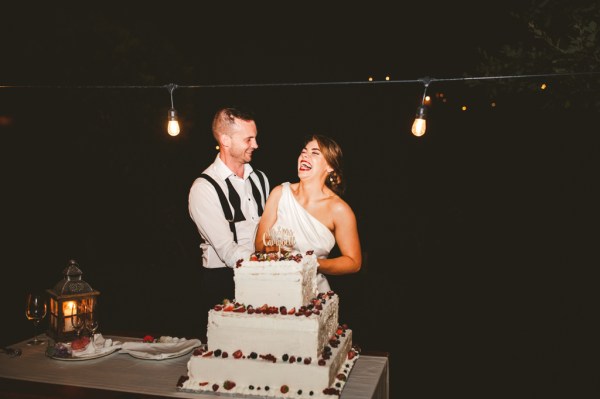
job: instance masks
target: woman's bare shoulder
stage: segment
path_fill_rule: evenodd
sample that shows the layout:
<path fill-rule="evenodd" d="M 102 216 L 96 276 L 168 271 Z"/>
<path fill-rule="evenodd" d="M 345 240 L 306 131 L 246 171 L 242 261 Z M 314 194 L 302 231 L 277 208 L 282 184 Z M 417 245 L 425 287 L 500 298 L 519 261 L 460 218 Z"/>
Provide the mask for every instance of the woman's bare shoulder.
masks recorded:
<path fill-rule="evenodd" d="M 330 210 L 334 215 L 344 217 L 354 213 L 350 205 L 337 195 L 331 198 Z"/>

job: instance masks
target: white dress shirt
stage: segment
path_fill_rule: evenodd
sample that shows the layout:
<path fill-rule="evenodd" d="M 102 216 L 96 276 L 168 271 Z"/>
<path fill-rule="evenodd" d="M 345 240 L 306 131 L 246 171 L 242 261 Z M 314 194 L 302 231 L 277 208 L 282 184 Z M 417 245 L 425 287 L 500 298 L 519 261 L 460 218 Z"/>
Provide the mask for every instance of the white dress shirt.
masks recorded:
<path fill-rule="evenodd" d="M 238 177 L 229 169 L 217 155 L 215 162 L 208 167 L 203 173 L 213 178 L 220 186 L 228 198 L 228 189 L 225 181 L 228 177 L 240 197 L 241 209 L 246 220 L 235 223 L 238 242 L 234 242 L 233 235 L 214 187 L 210 182 L 203 178 L 197 178 L 192 185 L 189 193 L 188 202 L 190 215 L 197 227 L 203 241 L 200 245 L 202 252 L 202 260 L 203 266 L 208 268 L 233 267 L 239 259 L 248 259 L 250 254 L 255 251 L 254 242 L 259 219 L 258 208 L 252 193 L 252 187 L 249 179 L 252 179 L 263 195 L 259 179 L 249 164 L 244 164 L 244 176 Z M 270 191 L 269 183 L 265 180 L 267 196 Z"/>

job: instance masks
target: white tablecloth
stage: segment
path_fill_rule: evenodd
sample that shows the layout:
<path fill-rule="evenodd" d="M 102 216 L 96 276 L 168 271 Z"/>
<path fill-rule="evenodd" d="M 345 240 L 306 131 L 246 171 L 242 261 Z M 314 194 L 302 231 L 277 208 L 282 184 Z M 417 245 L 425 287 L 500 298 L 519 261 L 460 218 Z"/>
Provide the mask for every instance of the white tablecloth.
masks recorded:
<path fill-rule="evenodd" d="M 180 392 L 176 390 L 176 384 L 180 376 L 187 374 L 187 363 L 191 354 L 167 360 L 149 360 L 137 359 L 127 354 L 117 352 L 101 358 L 82 361 L 63 361 L 50 358 L 45 355 L 46 345 L 28 346 L 23 342 L 13 346 L 23 349 L 22 356 L 12 358 L 0 353 L 0 377 L 11 379 L 75 386 L 177 398 L 214 399 L 216 395 Z M 345 399 L 387 399 L 389 395 L 389 366 L 387 357 L 361 355 L 354 367 L 340 398 Z M 133 340 L 127 337 L 110 337 L 124 342 Z M 49 339 L 45 336 L 40 338 Z"/>

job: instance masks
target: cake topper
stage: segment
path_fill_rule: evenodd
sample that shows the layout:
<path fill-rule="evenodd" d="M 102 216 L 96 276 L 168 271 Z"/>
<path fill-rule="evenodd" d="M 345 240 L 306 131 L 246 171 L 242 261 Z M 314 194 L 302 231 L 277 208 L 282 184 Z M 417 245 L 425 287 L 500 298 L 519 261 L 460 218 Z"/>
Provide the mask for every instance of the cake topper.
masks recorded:
<path fill-rule="evenodd" d="M 291 251 L 296 243 L 295 237 L 293 232 L 291 229 L 279 227 L 273 227 L 263 234 L 263 244 L 268 247 L 271 246 L 277 246 L 278 250 L 278 254 L 281 255 L 282 248 L 285 250 Z"/>

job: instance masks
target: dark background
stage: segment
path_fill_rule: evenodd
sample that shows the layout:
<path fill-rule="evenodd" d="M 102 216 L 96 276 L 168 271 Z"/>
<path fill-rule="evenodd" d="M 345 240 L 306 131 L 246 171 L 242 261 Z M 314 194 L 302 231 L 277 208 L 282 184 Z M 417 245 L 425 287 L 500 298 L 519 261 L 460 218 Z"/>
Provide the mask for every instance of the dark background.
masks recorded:
<path fill-rule="evenodd" d="M 277 2 L 258 8 L 247 3 L 191 9 L 176 2 L 168 7 L 128 6 L 85 10 L 74 7 L 15 9 L 4 7 L 2 30 L 3 60 L 0 70 L 0 85 L 21 87 L 0 89 L 0 132 L 2 143 L 3 272 L 0 302 L 3 310 L 0 344 L 8 344 L 31 337 L 33 328 L 23 315 L 26 293 L 53 287 L 70 259 L 77 259 L 87 281 L 100 292 L 101 330 L 203 337 L 206 327 L 198 324 L 198 286 L 202 277 L 198 234 L 187 212 L 187 194 L 192 182 L 217 155 L 209 126 L 215 109 L 226 104 L 249 106 L 257 115 L 259 149 L 252 164 L 267 173 L 272 185 L 296 180 L 296 160 L 305 134 L 318 133 L 334 137 L 344 149 L 348 188 L 345 198 L 355 211 L 366 261 L 358 274 L 329 279 L 341 298 L 340 319 L 354 329 L 354 341 L 365 349 L 390 352 L 391 397 L 428 398 L 451 394 L 466 397 L 597 397 L 598 391 L 597 288 L 597 180 L 599 145 L 595 111 L 544 109 L 544 98 L 565 81 L 549 77 L 550 90 L 504 95 L 493 109 L 484 93 L 493 80 L 475 88 L 463 82 L 433 82 L 428 91 L 434 98 L 429 113 L 427 135 L 416 139 L 409 131 L 424 89 L 420 83 L 384 83 L 384 79 L 453 78 L 471 74 L 478 59 L 477 47 L 493 49 L 526 33 L 510 19 L 511 5 L 402 5 L 402 13 L 377 4 L 352 9 L 301 3 L 284 10 Z M 312 82 L 355 82 L 351 84 L 177 88 L 173 94 L 183 133 L 173 138 L 166 134 L 166 118 L 171 99 L 164 85 L 230 85 Z M 362 84 L 371 76 L 378 84 Z M 445 93 L 446 103 L 434 94 Z"/>

